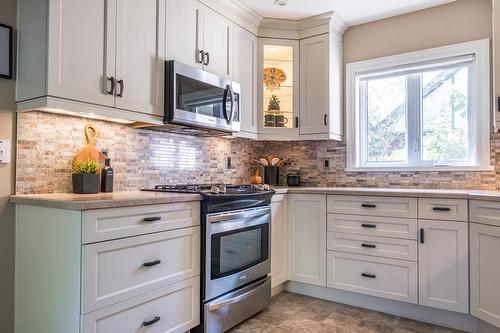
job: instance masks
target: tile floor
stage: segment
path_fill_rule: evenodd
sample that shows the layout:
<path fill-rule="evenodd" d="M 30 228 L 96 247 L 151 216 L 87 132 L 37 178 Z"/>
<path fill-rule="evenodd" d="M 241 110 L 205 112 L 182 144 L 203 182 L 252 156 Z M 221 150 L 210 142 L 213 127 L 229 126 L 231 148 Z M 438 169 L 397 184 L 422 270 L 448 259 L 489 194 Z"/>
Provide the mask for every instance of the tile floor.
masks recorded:
<path fill-rule="evenodd" d="M 372 311 L 286 292 L 273 297 L 270 307 L 231 330 L 230 333 L 347 333 L 460 333 L 458 331 Z"/>

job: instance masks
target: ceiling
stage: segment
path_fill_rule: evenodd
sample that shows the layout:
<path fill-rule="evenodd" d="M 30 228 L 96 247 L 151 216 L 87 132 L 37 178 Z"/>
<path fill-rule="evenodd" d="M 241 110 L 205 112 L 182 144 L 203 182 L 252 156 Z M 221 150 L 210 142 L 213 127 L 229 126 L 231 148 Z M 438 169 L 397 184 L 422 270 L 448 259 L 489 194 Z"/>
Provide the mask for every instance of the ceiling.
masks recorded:
<path fill-rule="evenodd" d="M 239 0 L 243 3 L 264 17 L 280 18 L 297 20 L 331 11 L 335 11 L 347 24 L 351 26 L 388 17 L 402 14 L 427 8 L 455 1 L 456 0 L 288 0 L 288 4 L 284 7 L 278 7 L 273 4 L 275 0 Z"/>

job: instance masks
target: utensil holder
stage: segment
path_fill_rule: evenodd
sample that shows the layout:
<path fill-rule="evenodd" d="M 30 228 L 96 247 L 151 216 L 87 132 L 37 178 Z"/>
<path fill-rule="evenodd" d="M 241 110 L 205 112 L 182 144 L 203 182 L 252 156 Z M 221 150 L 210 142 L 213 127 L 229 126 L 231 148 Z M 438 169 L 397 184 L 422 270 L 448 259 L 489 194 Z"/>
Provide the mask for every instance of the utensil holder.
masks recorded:
<path fill-rule="evenodd" d="M 279 185 L 279 167 L 277 166 L 265 166 L 264 169 L 264 183 L 270 185 L 275 185 L 273 186 Z"/>

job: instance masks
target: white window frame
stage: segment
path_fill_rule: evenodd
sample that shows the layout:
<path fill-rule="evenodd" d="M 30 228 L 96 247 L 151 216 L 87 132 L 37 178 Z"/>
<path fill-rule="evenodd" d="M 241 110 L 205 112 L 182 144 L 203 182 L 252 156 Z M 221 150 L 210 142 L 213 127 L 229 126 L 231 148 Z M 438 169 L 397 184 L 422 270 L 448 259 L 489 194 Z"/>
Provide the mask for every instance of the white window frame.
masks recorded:
<path fill-rule="evenodd" d="M 352 63 L 346 64 L 346 134 L 347 156 L 347 171 L 457 171 L 492 170 L 490 155 L 490 135 L 492 127 L 490 72 L 490 43 L 489 39 L 475 41 L 451 45 Z M 366 125 L 360 111 L 360 99 L 359 78 L 371 72 L 381 72 L 389 69 L 409 66 L 413 64 L 436 62 L 444 59 L 465 56 L 473 56 L 472 68 L 470 72 L 473 84 L 471 89 L 470 104 L 471 114 L 469 133 L 471 137 L 471 143 L 470 152 L 476 162 L 474 166 L 455 165 L 434 165 L 433 163 L 413 165 L 407 163 L 387 162 L 366 163 L 366 158 L 363 158 L 363 151 L 368 147 L 363 147 L 362 143 L 367 134 L 362 130 Z M 407 146 L 409 151 L 415 143 L 409 142 Z M 408 115 L 407 122 L 412 119 L 408 119 L 413 115 Z M 408 101 L 412 103 L 417 101 Z"/>

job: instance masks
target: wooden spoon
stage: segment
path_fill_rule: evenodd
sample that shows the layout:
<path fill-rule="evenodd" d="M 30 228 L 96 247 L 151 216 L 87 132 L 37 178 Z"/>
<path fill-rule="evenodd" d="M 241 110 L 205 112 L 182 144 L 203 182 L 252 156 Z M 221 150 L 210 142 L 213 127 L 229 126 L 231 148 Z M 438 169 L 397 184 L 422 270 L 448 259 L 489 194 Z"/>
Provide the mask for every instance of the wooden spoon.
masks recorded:
<path fill-rule="evenodd" d="M 264 158 L 260 158 L 259 161 L 260 159 L 261 164 L 265 166 L 269 166 L 269 162 Z"/>

